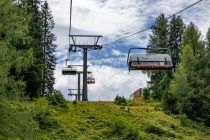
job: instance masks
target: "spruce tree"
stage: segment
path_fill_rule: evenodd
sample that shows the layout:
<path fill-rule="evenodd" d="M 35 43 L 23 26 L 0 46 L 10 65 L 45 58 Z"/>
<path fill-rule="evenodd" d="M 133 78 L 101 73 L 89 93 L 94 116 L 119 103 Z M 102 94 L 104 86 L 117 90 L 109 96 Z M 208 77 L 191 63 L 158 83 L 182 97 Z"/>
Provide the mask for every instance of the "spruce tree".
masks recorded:
<path fill-rule="evenodd" d="M 193 67 L 195 67 L 196 61 L 195 56 L 194 58 L 192 47 L 188 45 L 187 45 L 182 49 L 181 58 L 181 62 L 178 66 L 177 70 L 174 74 L 174 78 L 171 83 L 170 86 L 169 90 L 169 94 L 165 100 L 165 104 L 167 109 L 171 110 L 173 113 L 177 113 L 182 112 L 183 108 L 182 107 L 184 100 L 184 98 L 186 98 L 192 93 L 193 89 L 190 84 L 188 80 L 192 78 Z"/>
<path fill-rule="evenodd" d="M 54 22 L 53 17 L 49 8 L 47 1 L 45 1 L 41 8 L 42 14 L 42 18 L 43 22 L 42 27 L 44 32 L 43 36 L 43 40 L 44 44 L 43 43 L 43 48 L 44 58 L 43 56 L 44 61 L 43 78 L 44 83 L 43 84 L 43 94 L 49 94 L 53 92 L 54 90 L 53 86 L 55 81 L 54 74 L 54 72 L 56 64 L 56 58 L 55 56 L 56 46 L 54 43 L 54 42 L 56 39 L 55 35 L 52 32 L 52 31 L 54 27 Z"/>
<path fill-rule="evenodd" d="M 26 12 L 31 16 L 29 24 L 29 36 L 31 37 L 31 41 L 28 47 L 33 49 L 34 61 L 34 65 L 25 73 L 24 74 L 24 80 L 25 80 L 27 85 L 26 90 L 27 93 L 31 99 L 35 98 L 39 96 L 40 96 L 42 83 L 43 83 L 42 78 L 44 64 L 43 57 L 44 56 L 43 51 L 43 38 L 42 21 L 41 10 L 40 12 L 41 5 L 41 1 L 39 0 L 22 0 L 22 2 L 25 8 L 26 8 Z"/>
<path fill-rule="evenodd" d="M 7 97 L 9 97 L 13 99 L 21 98 L 23 95 L 25 88 L 25 82 L 24 82 L 22 77 L 22 73 L 28 70 L 28 68 L 32 66 L 33 64 L 33 56 L 32 49 L 21 49 L 20 46 L 23 46 L 25 42 L 29 42 L 28 31 L 28 24 L 29 22 L 28 17 L 21 8 L 9 0 L 1 0 L 0 3 L 0 38 L 0 80 L 1 78 L 0 87 L 0 95 L 7 95 Z"/>
<path fill-rule="evenodd" d="M 162 12 L 156 19 L 156 20 L 153 26 L 155 28 L 152 28 L 152 34 L 150 36 L 149 44 L 154 45 L 156 46 L 154 47 L 165 48 L 167 47 L 168 39 L 168 29 L 167 20 L 164 14 Z"/>
<path fill-rule="evenodd" d="M 209 28 L 206 36 L 207 40 L 207 49 L 210 49 L 210 28 Z"/>
<path fill-rule="evenodd" d="M 170 48 L 171 52 L 173 64 L 175 67 L 179 62 L 179 50 L 181 47 L 182 38 L 185 25 L 184 24 L 180 16 L 173 16 L 170 22 L 169 29 L 169 34 L 168 47 Z"/>
<path fill-rule="evenodd" d="M 201 58 L 198 65 L 199 65 L 198 67 L 200 68 L 199 71 L 201 78 L 201 79 L 205 80 L 203 81 L 203 85 L 202 87 L 203 91 L 205 94 L 209 94 L 210 96 L 209 90 L 210 92 L 210 29 L 209 27 L 206 37 L 207 41 L 206 44 L 205 53 L 204 57 Z"/>
<path fill-rule="evenodd" d="M 194 55 L 198 58 L 202 57 L 203 55 L 202 51 L 203 53 L 204 51 L 204 45 L 202 40 L 201 39 L 201 33 L 198 28 L 198 27 L 195 26 L 194 23 L 190 22 L 190 23 L 187 27 L 184 32 L 183 39 L 182 43 L 183 45 L 184 46 L 188 44 L 188 45 L 192 46 Z"/>
<path fill-rule="evenodd" d="M 166 18 L 164 14 L 162 13 L 157 17 L 155 22 L 154 24 L 154 28 L 152 30 L 152 34 L 150 36 L 149 44 L 155 46 L 153 47 L 162 48 L 166 48 L 168 43 L 168 27 Z M 153 71 L 148 73 L 150 73 L 150 84 L 151 96 L 155 99 L 161 99 L 162 97 L 162 92 L 161 92 L 159 87 L 160 82 L 163 78 L 165 74 L 165 72 L 161 71 Z"/>

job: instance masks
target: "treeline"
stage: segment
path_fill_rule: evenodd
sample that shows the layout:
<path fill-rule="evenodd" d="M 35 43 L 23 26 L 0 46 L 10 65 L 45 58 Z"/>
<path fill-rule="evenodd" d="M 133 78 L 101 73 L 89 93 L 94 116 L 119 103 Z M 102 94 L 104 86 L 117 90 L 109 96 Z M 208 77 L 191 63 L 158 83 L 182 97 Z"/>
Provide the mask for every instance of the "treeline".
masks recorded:
<path fill-rule="evenodd" d="M 0 95 L 6 96 L 12 99 L 21 99 L 22 97 L 31 99 L 31 100 L 38 97 L 52 94 L 54 91 L 53 85 L 55 80 L 54 76 L 54 72 L 56 64 L 56 60 L 55 53 L 56 46 L 54 42 L 56 38 L 52 31 L 54 27 L 54 22 L 53 17 L 49 8 L 47 1 L 35 0 L 1 0 L 0 3 L 0 70 Z"/>
<path fill-rule="evenodd" d="M 210 59 L 210 27 L 205 38 L 204 39 L 197 26 L 192 22 L 187 25 L 186 26 L 180 16 L 173 16 L 171 20 L 168 22 L 164 14 L 160 14 L 156 19 L 154 26 L 155 27 L 152 31 L 150 38 L 149 43 L 155 47 L 165 48 L 169 48 L 173 62 L 176 67 L 173 71 L 149 71 L 148 73 L 151 80 L 148 83 L 148 88 L 144 89 L 147 98 L 150 97 L 162 101 L 165 109 L 169 112 L 177 114 L 182 113 L 186 114 L 188 118 L 198 121 L 204 122 L 208 125 L 210 125 Z"/>
<path fill-rule="evenodd" d="M 0 0 L 0 129 L 0 139 L 25 139 L 29 140 L 38 139 L 53 139 L 48 135 L 43 133 L 44 131 L 49 132 L 55 127 L 58 128 L 58 123 L 53 117 L 52 110 L 67 110 L 66 102 L 63 96 L 60 92 L 54 90 L 53 85 L 55 81 L 54 74 L 56 63 L 55 50 L 56 52 L 56 46 L 53 42 L 57 39 L 52 32 L 54 25 L 53 17 L 49 8 L 47 1 L 35 0 Z M 38 98 L 43 96 L 48 98 Z"/>

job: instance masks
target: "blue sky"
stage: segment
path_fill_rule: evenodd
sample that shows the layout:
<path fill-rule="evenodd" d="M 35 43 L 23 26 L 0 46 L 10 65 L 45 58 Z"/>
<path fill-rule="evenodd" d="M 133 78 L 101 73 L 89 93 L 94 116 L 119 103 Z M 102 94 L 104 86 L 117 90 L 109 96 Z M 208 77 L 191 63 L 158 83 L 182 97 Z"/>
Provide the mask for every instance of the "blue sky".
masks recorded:
<path fill-rule="evenodd" d="M 143 29 L 154 22 L 156 17 L 162 12 L 169 16 L 183 8 L 197 1 L 198 0 L 73 0 L 72 29 L 72 34 L 94 34 L 103 35 L 103 38 L 99 42 L 103 44 Z M 89 100 L 112 100 L 117 94 L 127 97 L 140 87 L 145 87 L 148 80 L 147 76 L 140 71 L 131 72 L 129 73 L 126 67 L 126 60 L 128 49 L 132 47 L 145 47 L 148 43 L 148 38 L 151 31 L 146 31 L 146 32 L 136 35 L 111 45 L 105 46 L 103 50 L 89 53 L 88 57 L 89 61 L 89 65 L 91 65 L 91 71 L 93 71 L 93 75 L 96 79 L 96 84 L 89 86 Z M 48 0 L 55 20 L 55 28 L 54 33 L 56 34 L 57 38 L 56 44 L 58 44 L 57 54 L 58 58 L 58 64 L 55 73 L 56 81 L 55 88 L 60 89 L 64 94 L 66 98 L 71 99 L 71 98 L 67 96 L 67 88 L 77 88 L 77 76 L 61 76 L 61 70 L 65 65 L 64 59 L 70 58 L 70 64 L 82 64 L 82 53 L 72 54 L 68 55 L 68 39 L 69 17 L 69 0 Z M 197 25 L 202 33 L 204 39 L 207 31 L 210 26 L 210 0 L 203 0 L 201 3 L 186 11 L 180 14 L 186 24 L 187 24 L 191 21 Z"/>

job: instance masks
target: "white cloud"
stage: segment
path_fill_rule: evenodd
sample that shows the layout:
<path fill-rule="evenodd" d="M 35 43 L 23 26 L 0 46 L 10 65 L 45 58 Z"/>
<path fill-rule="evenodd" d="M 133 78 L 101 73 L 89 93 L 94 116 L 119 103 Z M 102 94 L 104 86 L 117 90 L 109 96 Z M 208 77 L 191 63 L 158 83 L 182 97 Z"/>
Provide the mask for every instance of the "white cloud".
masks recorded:
<path fill-rule="evenodd" d="M 113 68 L 108 66 L 104 66 L 94 65 L 96 66 L 91 65 L 91 70 L 96 81 L 96 83 L 91 85 L 88 85 L 88 96 L 91 101 L 103 100 L 107 101 L 108 100 L 113 100 L 116 96 L 117 95 L 124 96 L 129 99 L 129 95 L 139 88 L 145 87 L 148 79 L 146 75 L 141 72 L 131 72 L 129 73 L 127 69 L 121 69 Z M 67 99 L 67 89 L 70 88 L 77 88 L 77 76 L 63 76 L 61 73 L 62 65 L 58 65 L 57 70 L 55 74 L 56 79 L 56 83 L 55 88 L 60 89 L 64 94 Z"/>
<path fill-rule="evenodd" d="M 118 56 L 122 54 L 119 50 L 117 50 L 113 49 L 112 51 L 112 55 Z"/>
<path fill-rule="evenodd" d="M 79 34 L 98 34 L 103 35 L 102 43 L 106 43 L 143 29 L 154 22 L 155 18 L 162 12 L 169 16 L 172 14 L 197 1 L 198 0 L 173 0 L 175 1 L 167 0 L 73 0 L 72 30 L 72 33 Z M 94 65 L 92 69 L 93 70 L 93 74 L 96 78 L 96 85 L 89 85 L 89 98 L 92 100 L 99 100 L 99 96 L 101 100 L 110 100 L 118 94 L 121 95 L 125 95 L 126 97 L 138 88 L 142 86 L 145 86 L 146 76 L 140 72 L 135 72 L 129 73 L 125 70 L 103 66 L 103 63 L 112 63 L 115 67 L 124 63 L 126 64 L 126 57 L 117 58 L 113 58 L 113 56 L 125 55 L 115 47 L 114 51 L 110 46 L 103 46 L 106 47 L 110 47 L 110 54 L 104 54 L 105 58 L 101 60 L 91 60 L 101 66 Z M 69 0 L 48 0 L 55 20 L 55 33 L 58 39 L 56 43 L 58 44 L 58 51 L 57 55 L 62 59 L 65 59 L 64 54 L 68 59 L 68 39 L 69 17 Z M 203 0 L 202 2 L 188 10 L 184 11 L 181 15 L 185 23 L 194 22 L 200 29 L 203 35 L 205 35 L 210 24 L 210 9 L 209 11 L 210 4 L 209 0 Z M 142 47 L 146 47 L 149 35 L 152 31 L 148 31 L 125 39 L 123 44 L 127 45 L 133 45 Z M 62 90 L 67 94 L 68 84 L 68 78 L 61 75 L 62 64 L 59 64 L 55 73 L 56 79 L 56 83 L 55 87 Z M 77 87 L 76 78 L 78 77 L 70 76 L 70 83 L 71 87 L 75 88 Z M 78 58 L 76 62 L 81 61 L 78 63 L 82 64 L 81 59 L 81 54 L 77 54 Z"/>

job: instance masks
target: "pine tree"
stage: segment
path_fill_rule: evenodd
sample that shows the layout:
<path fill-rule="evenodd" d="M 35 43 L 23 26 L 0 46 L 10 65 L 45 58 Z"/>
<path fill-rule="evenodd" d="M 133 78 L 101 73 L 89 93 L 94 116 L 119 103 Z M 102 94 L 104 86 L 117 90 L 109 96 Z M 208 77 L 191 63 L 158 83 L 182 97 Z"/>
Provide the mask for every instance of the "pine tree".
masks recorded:
<path fill-rule="evenodd" d="M 44 66 L 43 55 L 44 57 L 43 50 L 43 39 L 42 20 L 41 12 L 40 10 L 41 4 L 40 0 L 22 0 L 22 6 L 23 4 L 25 8 L 27 13 L 31 16 L 29 24 L 29 36 L 31 37 L 31 41 L 28 47 L 33 49 L 34 60 L 34 64 L 28 71 L 23 74 L 24 75 L 24 79 L 26 82 L 27 88 L 26 86 L 26 91 L 30 98 L 32 99 L 36 97 L 40 96 L 42 83 L 43 83 L 42 78 L 42 71 Z"/>
<path fill-rule="evenodd" d="M 180 16 L 176 17 L 177 16 L 173 16 L 170 22 L 169 29 L 169 36 L 168 47 L 170 48 L 172 57 L 173 65 L 176 66 L 179 62 L 179 50 L 181 47 L 182 38 L 185 25 L 184 24 Z"/>
<path fill-rule="evenodd" d="M 209 28 L 206 36 L 207 40 L 207 49 L 210 49 L 210 28 Z"/>
<path fill-rule="evenodd" d="M 55 54 L 56 49 L 56 45 L 52 43 L 56 40 L 56 39 L 55 35 L 52 32 L 52 31 L 54 27 L 54 22 L 53 17 L 49 8 L 47 1 L 46 0 L 42 6 L 42 15 L 43 23 L 42 27 L 44 32 L 43 36 L 44 46 L 43 44 L 44 61 L 43 78 L 44 83 L 43 86 L 43 94 L 49 94 L 53 92 L 54 90 L 53 86 L 55 81 L 54 74 L 54 72 L 56 64 L 56 58 L 54 52 Z"/>
<path fill-rule="evenodd" d="M 22 78 L 21 74 L 33 65 L 33 56 L 32 49 L 20 49 L 20 46 L 24 46 L 25 42 L 28 42 L 29 37 L 28 36 L 28 21 L 29 23 L 28 17 L 20 7 L 13 3 L 9 0 L 1 0 L 0 3 L 0 38 L 0 80 L 1 78 L 0 87 L 0 95 L 7 95 L 7 97 L 9 97 L 13 99 L 19 98 L 24 95 L 23 94 L 25 89 L 25 83 Z"/>
<path fill-rule="evenodd" d="M 184 98 L 186 98 L 192 93 L 193 89 L 190 85 L 189 81 L 192 77 L 191 73 L 193 72 L 193 67 L 195 66 L 196 62 L 196 60 L 194 56 L 193 55 L 193 51 L 191 47 L 192 46 L 187 45 L 182 49 L 181 58 L 181 63 L 179 64 L 177 69 L 175 73 L 174 74 L 174 78 L 171 83 L 170 86 L 169 90 L 169 94 L 165 101 L 166 108 L 173 112 L 173 113 L 177 113 L 182 112 L 183 108 L 182 107 Z"/>
<path fill-rule="evenodd" d="M 203 91 L 205 94 L 209 94 L 210 96 L 209 90 L 210 92 L 210 27 L 209 29 L 206 36 L 207 41 L 206 45 L 207 43 L 205 50 L 205 54 L 200 60 L 198 65 L 199 65 L 198 67 L 200 68 L 199 71 L 201 77 L 200 78 L 204 80 L 202 87 Z"/>
<path fill-rule="evenodd" d="M 192 46 L 194 55 L 199 58 L 203 56 L 203 53 L 201 52 L 204 52 L 204 45 L 202 40 L 201 39 L 201 33 L 198 28 L 198 27 L 195 26 L 194 23 L 191 22 L 187 27 L 184 32 L 183 39 L 183 43 L 182 41 L 183 46 L 187 45 L 187 44 L 191 46 Z"/>
<path fill-rule="evenodd" d="M 152 34 L 150 36 L 149 44 L 154 45 L 154 47 L 161 48 L 166 48 L 168 43 L 168 32 L 167 27 L 168 29 L 167 21 L 165 16 L 162 12 L 156 19 L 154 26 L 155 28 L 152 29 Z M 155 99 L 161 99 L 162 97 L 162 91 L 160 91 L 159 85 L 161 80 L 162 80 L 165 74 L 165 72 L 161 71 L 152 71 L 154 72 L 149 72 L 150 74 L 150 84 L 151 96 Z"/>
<path fill-rule="evenodd" d="M 149 44 L 154 45 L 156 46 L 154 47 L 165 48 L 167 47 L 168 39 L 168 32 L 167 27 L 168 29 L 167 20 L 164 14 L 162 12 L 156 19 L 156 20 L 153 26 L 154 28 L 152 30 L 152 34 L 150 36 Z"/>

